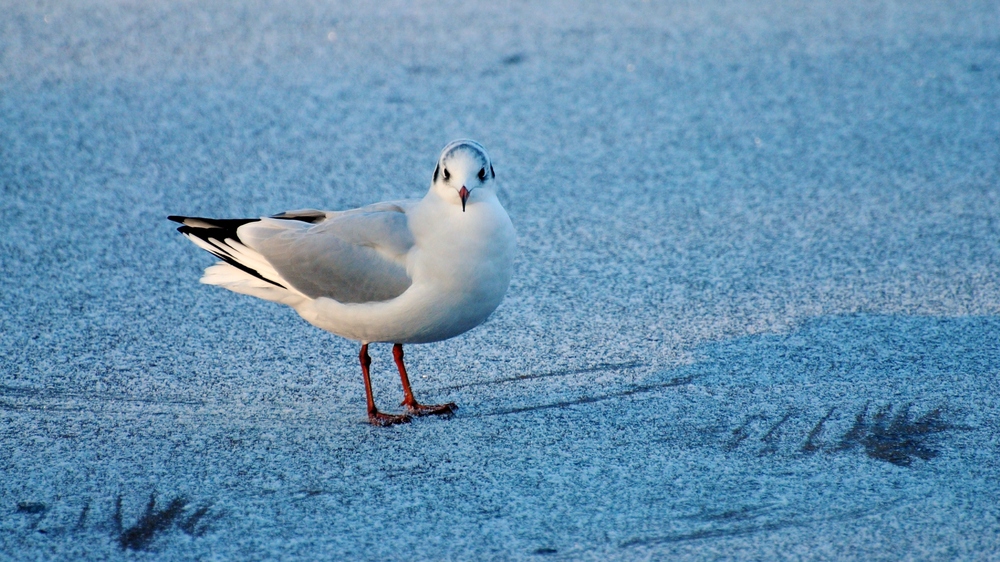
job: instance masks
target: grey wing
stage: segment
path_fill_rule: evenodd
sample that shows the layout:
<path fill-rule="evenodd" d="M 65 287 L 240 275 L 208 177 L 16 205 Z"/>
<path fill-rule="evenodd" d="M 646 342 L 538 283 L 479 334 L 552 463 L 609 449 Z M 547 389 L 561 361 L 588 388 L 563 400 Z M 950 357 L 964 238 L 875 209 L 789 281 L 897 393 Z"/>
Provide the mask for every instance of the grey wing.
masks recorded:
<path fill-rule="evenodd" d="M 406 255 L 414 244 L 404 209 L 400 206 L 386 208 L 383 204 L 349 211 L 325 213 L 324 219 L 304 220 L 301 215 L 266 219 L 240 227 L 240 237 L 267 260 L 288 284 L 309 297 L 328 297 L 343 303 L 359 303 L 391 300 L 406 291 L 412 282 L 406 270 Z"/>

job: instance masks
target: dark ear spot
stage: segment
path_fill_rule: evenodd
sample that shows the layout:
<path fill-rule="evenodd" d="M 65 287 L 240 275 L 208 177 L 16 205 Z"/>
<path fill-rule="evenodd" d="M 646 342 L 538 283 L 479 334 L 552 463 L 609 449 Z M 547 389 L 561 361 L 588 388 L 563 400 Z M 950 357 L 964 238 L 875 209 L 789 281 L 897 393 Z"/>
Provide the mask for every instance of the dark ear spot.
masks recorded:
<path fill-rule="evenodd" d="M 492 179 L 493 178 L 495 178 L 495 173 L 492 164 L 490 164 L 490 170 Z"/>
<path fill-rule="evenodd" d="M 438 164 L 435 169 L 434 172 L 433 177 L 433 181 L 435 184 L 438 180 L 438 178 L 440 170 L 440 164 Z"/>

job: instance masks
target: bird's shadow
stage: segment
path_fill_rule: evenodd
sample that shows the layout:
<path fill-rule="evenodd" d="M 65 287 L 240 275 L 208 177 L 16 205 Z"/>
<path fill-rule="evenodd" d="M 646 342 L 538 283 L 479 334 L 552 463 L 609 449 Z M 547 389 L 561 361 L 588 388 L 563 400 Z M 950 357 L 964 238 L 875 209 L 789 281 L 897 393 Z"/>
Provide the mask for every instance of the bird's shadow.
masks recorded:
<path fill-rule="evenodd" d="M 665 382 L 661 382 L 631 386 L 619 391 L 581 397 L 575 399 L 535 405 L 504 409 L 488 412 L 473 414 L 469 417 L 482 417 L 497 416 L 556 409 L 563 409 L 575 406 L 591 404 L 628 397 L 640 394 L 649 393 L 673 387 L 681 386 L 691 383 L 694 379 L 693 374 L 688 376 L 678 377 Z"/>
<path fill-rule="evenodd" d="M 558 377 L 570 376 L 589 373 L 631 369 L 642 365 L 641 360 L 615 363 L 604 363 L 588 367 L 555 370 L 537 373 L 530 373 L 497 379 L 473 382 L 456 385 L 442 387 L 438 390 L 444 391 L 459 390 L 477 387 L 501 385 L 505 384 Z"/>

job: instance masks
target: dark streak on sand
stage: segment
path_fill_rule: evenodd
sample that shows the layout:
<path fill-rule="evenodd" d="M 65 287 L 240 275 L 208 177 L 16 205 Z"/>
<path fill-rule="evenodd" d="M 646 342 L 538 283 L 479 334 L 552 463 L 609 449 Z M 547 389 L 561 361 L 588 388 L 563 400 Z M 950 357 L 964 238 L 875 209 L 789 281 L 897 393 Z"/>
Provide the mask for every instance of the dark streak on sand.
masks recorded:
<path fill-rule="evenodd" d="M 858 509 L 849 511 L 830 517 L 783 518 L 773 521 L 755 524 L 734 525 L 719 527 L 708 527 L 692 531 L 653 537 L 636 538 L 620 542 L 618 547 L 624 548 L 690 541 L 711 538 L 736 537 L 777 530 L 792 527 L 801 527 L 820 522 L 841 521 L 856 519 L 877 514 L 888 510 L 897 505 L 899 501 L 891 501 L 871 509 Z M 747 511 L 756 511 L 760 509 L 768 509 L 772 506 L 764 506 L 758 509 L 746 508 Z"/>
<path fill-rule="evenodd" d="M 819 447 L 815 444 L 815 440 L 819 437 L 823 429 L 824 424 L 829 420 L 835 410 L 835 406 L 831 406 L 826 413 L 817 423 L 812 429 L 808 435 L 806 440 L 801 449 L 804 452 L 810 453 L 816 451 Z"/>
<path fill-rule="evenodd" d="M 482 417 L 522 413 L 527 412 L 550 409 L 559 409 L 579 405 L 588 404 L 635 395 L 687 384 L 693 380 L 695 376 L 680 377 L 664 383 L 638 386 L 621 392 L 603 395 L 582 397 L 574 400 L 496 411 L 468 417 Z"/>
<path fill-rule="evenodd" d="M 122 499 L 120 495 L 116 501 L 116 507 L 113 517 L 113 528 L 122 549 L 139 550 L 146 550 L 156 538 L 175 526 L 190 536 L 200 537 L 209 529 L 203 522 L 212 506 L 203 504 L 185 518 L 183 514 L 189 503 L 184 497 L 175 497 L 162 509 L 156 509 L 156 494 L 152 493 L 143 514 L 133 526 L 123 530 L 122 515 Z"/>
<path fill-rule="evenodd" d="M 637 361 L 632 362 L 601 364 L 585 368 L 560 370 L 534 374 L 528 374 L 496 380 L 476 382 L 458 385 L 443 387 L 437 390 L 443 391 L 446 390 L 455 390 L 473 387 L 493 385 L 506 383 L 545 378 L 565 376 L 585 373 L 626 369 L 642 365 L 644 363 Z"/>
<path fill-rule="evenodd" d="M 771 426 L 765 435 L 760 440 L 766 445 L 759 453 L 760 455 L 771 454 L 777 452 L 777 442 L 780 435 L 780 429 L 792 416 L 794 412 L 787 412 L 781 419 Z"/>

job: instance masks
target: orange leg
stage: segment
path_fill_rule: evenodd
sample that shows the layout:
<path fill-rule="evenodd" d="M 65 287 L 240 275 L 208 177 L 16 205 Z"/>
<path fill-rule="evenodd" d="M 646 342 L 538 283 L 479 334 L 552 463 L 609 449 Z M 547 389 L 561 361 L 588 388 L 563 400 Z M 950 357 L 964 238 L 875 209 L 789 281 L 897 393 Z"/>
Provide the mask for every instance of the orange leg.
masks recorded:
<path fill-rule="evenodd" d="M 377 410 L 374 400 L 372 390 L 369 370 L 371 363 L 371 359 L 368 353 L 368 345 L 363 343 L 359 357 L 361 364 L 367 400 L 367 408 L 369 420 L 371 424 L 379 426 L 388 426 L 400 423 L 406 423 L 410 421 L 410 415 L 395 415 L 382 413 Z"/>
<path fill-rule="evenodd" d="M 423 405 L 417 402 L 414 398 L 403 359 L 404 355 L 402 345 L 398 343 L 393 345 L 393 355 L 400 374 L 404 395 L 404 399 L 401 403 L 411 414 L 419 416 L 428 415 L 445 415 L 454 413 L 458 408 L 456 404 L 452 403 L 432 405 Z"/>

